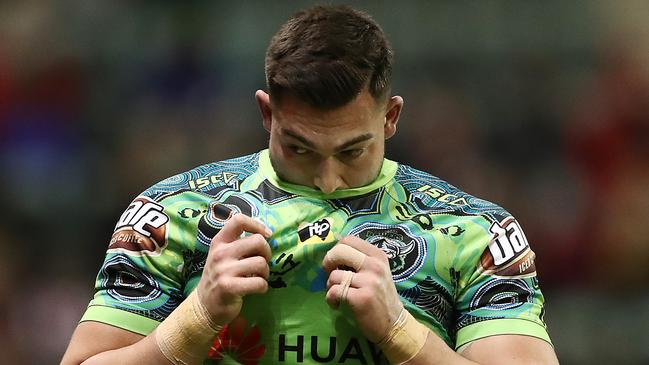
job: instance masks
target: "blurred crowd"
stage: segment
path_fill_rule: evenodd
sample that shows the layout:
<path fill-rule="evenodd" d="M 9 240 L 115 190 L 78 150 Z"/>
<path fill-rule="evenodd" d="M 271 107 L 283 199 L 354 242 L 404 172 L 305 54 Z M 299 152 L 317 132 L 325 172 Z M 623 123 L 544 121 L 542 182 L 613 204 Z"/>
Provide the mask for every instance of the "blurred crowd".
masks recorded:
<path fill-rule="evenodd" d="M 562 364 L 609 362 L 636 364 L 649 363 L 649 343 L 643 330 L 649 328 L 649 74 L 646 67 L 649 51 L 617 33 L 602 34 L 598 21 L 615 30 L 609 7 L 597 8 L 590 2 L 549 1 L 543 6 L 527 3 L 410 1 L 398 5 L 387 2 L 355 2 L 375 16 L 391 38 L 397 56 L 393 90 L 407 100 L 397 135 L 388 142 L 388 157 L 430 172 L 475 195 L 501 204 L 519 219 L 537 256 L 537 265 L 547 301 L 547 321 Z M 117 218 L 136 194 L 165 177 L 207 162 L 255 152 L 268 143 L 252 94 L 264 86 L 263 59 L 266 44 L 278 26 L 293 12 L 310 2 L 267 4 L 263 2 L 112 2 L 67 0 L 58 2 L 30 1 L 0 2 L 0 209 L 0 350 L 4 363 L 25 364 L 57 363 L 93 291 L 93 282 Z"/>

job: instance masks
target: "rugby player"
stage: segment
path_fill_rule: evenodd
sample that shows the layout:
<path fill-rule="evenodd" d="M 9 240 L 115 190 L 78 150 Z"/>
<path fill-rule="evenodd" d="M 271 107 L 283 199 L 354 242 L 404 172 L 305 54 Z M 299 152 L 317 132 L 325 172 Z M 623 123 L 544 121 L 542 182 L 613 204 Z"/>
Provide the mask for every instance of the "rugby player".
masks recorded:
<path fill-rule="evenodd" d="M 267 90 L 255 93 L 265 129 L 271 134 L 268 149 L 246 156 L 207 164 L 161 181 L 137 196 L 119 219 L 96 281 L 96 292 L 71 339 L 61 364 L 295 364 L 299 363 L 386 364 L 554 364 L 558 363 L 543 320 L 544 299 L 538 284 L 533 253 L 518 222 L 501 207 L 472 196 L 427 173 L 384 158 L 384 141 L 395 134 L 404 99 L 390 94 L 392 52 L 379 26 L 366 14 L 344 6 L 317 6 L 298 13 L 284 24 L 270 42 L 265 61 Z"/>

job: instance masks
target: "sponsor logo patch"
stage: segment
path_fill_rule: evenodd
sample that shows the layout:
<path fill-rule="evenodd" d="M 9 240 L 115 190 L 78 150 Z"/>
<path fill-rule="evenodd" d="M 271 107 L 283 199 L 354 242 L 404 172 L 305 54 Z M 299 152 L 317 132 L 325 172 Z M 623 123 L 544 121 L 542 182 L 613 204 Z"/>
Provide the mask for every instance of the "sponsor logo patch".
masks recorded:
<path fill-rule="evenodd" d="M 530 248 L 527 240 L 520 226 L 513 217 L 509 217 L 499 222 L 494 222 L 489 230 L 493 235 L 487 247 L 483 253 L 480 260 L 480 268 L 484 273 L 496 276 L 513 278 L 534 276 L 536 272 L 535 261 L 535 254 Z"/>
<path fill-rule="evenodd" d="M 307 244 L 312 243 L 322 243 L 330 240 L 332 235 L 333 235 L 331 229 L 332 225 L 330 219 L 326 218 L 317 221 L 309 224 L 301 224 L 298 229 L 299 242 Z"/>
<path fill-rule="evenodd" d="M 378 347 L 374 344 L 366 339 L 360 340 L 356 338 L 352 337 L 345 341 L 335 337 L 328 337 L 310 336 L 302 334 L 297 335 L 280 333 L 277 342 L 278 355 L 277 362 L 294 364 L 299 363 L 325 363 L 332 364 L 357 363 L 366 364 L 370 363 L 384 365 L 387 361 Z"/>
<path fill-rule="evenodd" d="M 223 172 L 218 174 L 204 177 L 198 178 L 194 180 L 189 180 L 188 184 L 191 190 L 202 189 L 211 185 L 217 186 L 228 185 L 235 185 L 236 180 L 232 180 L 239 176 L 233 173 L 227 172 Z"/>
<path fill-rule="evenodd" d="M 418 193 L 428 197 L 434 199 L 439 202 L 454 206 L 463 206 L 468 204 L 465 198 L 450 193 L 438 187 L 433 187 L 429 185 L 424 185 L 417 189 Z"/>
<path fill-rule="evenodd" d="M 130 253 L 143 254 L 159 254 L 166 243 L 166 226 L 169 221 L 169 217 L 163 212 L 164 208 L 160 205 L 146 197 L 137 197 L 129 206 L 121 216 L 116 226 L 108 248 L 108 252 L 119 252 L 126 251 Z"/>
<path fill-rule="evenodd" d="M 261 340 L 261 331 L 257 325 L 249 325 L 247 320 L 240 315 L 227 325 L 219 332 L 208 352 L 208 360 L 214 360 L 218 363 L 234 363 L 252 365 L 258 365 L 266 351 L 266 347 Z"/>

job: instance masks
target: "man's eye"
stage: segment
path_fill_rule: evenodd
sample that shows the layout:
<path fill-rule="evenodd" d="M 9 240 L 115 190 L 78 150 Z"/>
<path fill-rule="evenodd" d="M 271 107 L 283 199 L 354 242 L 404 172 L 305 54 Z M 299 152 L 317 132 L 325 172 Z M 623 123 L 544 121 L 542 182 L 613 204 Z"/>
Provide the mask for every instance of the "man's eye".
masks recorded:
<path fill-rule="evenodd" d="M 358 157 L 362 155 L 364 151 L 364 149 L 352 149 L 348 150 L 345 150 L 340 153 L 346 158 L 354 158 Z"/>
<path fill-rule="evenodd" d="M 294 153 L 298 155 L 304 155 L 308 153 L 309 151 L 306 149 L 301 147 L 295 146 L 291 146 L 290 148 L 293 152 Z"/>

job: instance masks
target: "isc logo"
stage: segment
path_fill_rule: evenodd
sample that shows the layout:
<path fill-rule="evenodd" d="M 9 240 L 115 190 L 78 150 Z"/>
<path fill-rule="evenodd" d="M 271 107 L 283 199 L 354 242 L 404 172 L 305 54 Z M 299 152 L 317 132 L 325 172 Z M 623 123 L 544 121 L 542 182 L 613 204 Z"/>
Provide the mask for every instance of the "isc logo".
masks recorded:
<path fill-rule="evenodd" d="M 448 193 L 444 190 L 440 188 L 432 187 L 429 185 L 425 185 L 418 188 L 417 191 L 426 195 L 440 202 L 455 206 L 460 206 L 467 205 L 467 201 L 464 197 L 460 197 L 456 195 Z"/>
<path fill-rule="evenodd" d="M 167 223 L 169 219 L 163 212 L 163 207 L 155 202 L 142 199 L 135 199 L 132 203 L 121 216 L 114 230 L 118 230 L 125 227 L 132 227 L 133 230 L 146 237 L 151 237 L 151 229 L 156 229 Z M 148 229 L 144 229 L 147 225 L 151 227 Z"/>

